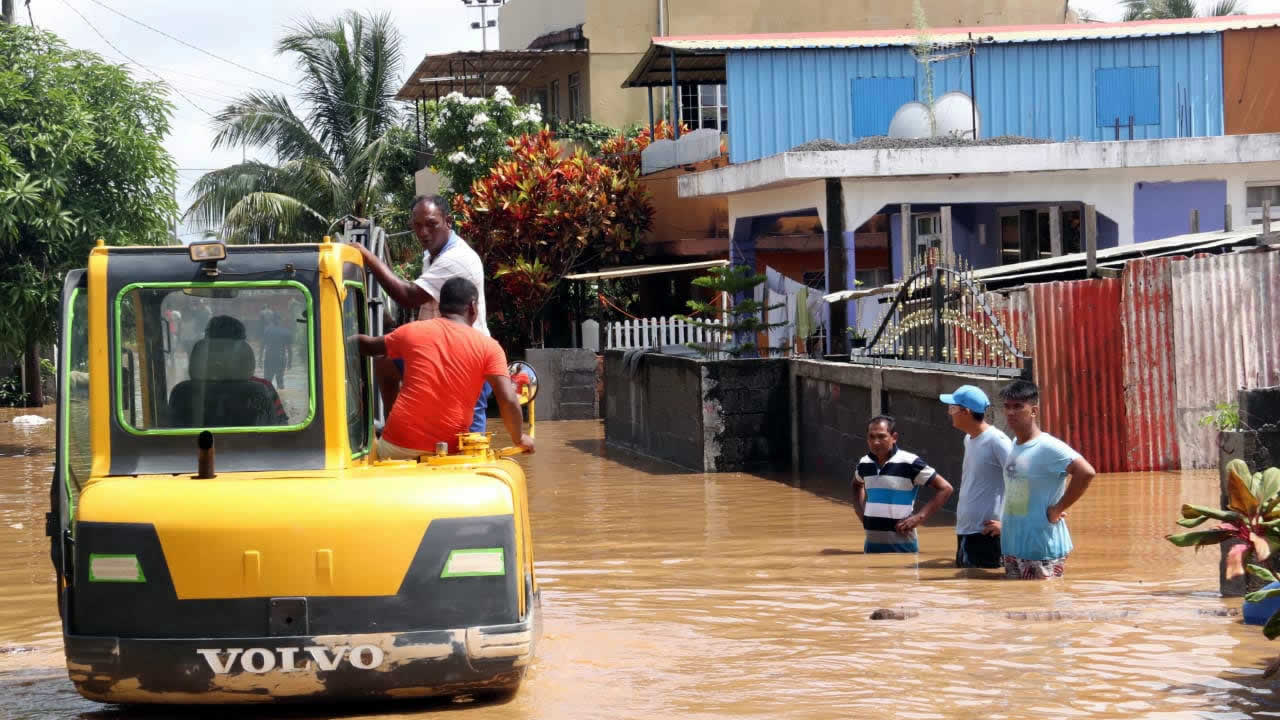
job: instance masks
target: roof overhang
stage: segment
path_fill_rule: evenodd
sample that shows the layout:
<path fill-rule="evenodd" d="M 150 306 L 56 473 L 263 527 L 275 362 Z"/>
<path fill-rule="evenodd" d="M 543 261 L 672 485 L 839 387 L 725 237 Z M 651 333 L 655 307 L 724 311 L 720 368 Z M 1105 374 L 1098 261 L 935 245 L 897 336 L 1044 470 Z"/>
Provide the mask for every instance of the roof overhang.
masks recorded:
<path fill-rule="evenodd" d="M 624 82 L 621 88 L 658 87 L 671 87 L 674 73 L 676 85 L 707 84 L 726 84 L 726 60 L 724 51 L 689 49 L 675 49 L 666 44 L 667 38 L 654 38 L 649 48 Z M 672 63 L 673 55 L 675 62 L 674 69 Z"/>
<path fill-rule="evenodd" d="M 965 145 L 904 149 L 869 149 L 787 152 L 756 160 L 678 177 L 678 195 L 683 198 L 721 195 L 759 190 L 829 178 L 900 178 L 947 177 L 998 174 L 1240 164 L 1280 161 L 1280 134 L 1266 134 L 1096 142 L 1066 142 L 999 146 Z"/>
<path fill-rule="evenodd" d="M 396 95 L 397 100 L 410 100 L 441 97 L 455 91 L 470 96 L 484 96 L 495 86 L 518 87 L 530 73 L 547 59 L 577 56 L 586 57 L 589 51 L 583 49 L 560 50 L 548 49 L 527 49 L 521 50 L 464 51 L 425 56 Z"/>

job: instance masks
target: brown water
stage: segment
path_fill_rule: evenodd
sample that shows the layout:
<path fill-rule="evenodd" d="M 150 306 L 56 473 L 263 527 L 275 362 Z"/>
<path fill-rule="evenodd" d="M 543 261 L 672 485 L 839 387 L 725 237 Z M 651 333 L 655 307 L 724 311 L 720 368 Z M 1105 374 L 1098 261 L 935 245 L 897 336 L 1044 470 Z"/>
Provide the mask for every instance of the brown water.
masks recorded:
<path fill-rule="evenodd" d="M 967 577 L 950 566 L 955 537 L 942 525 L 922 530 L 920 556 L 861 556 L 862 533 L 850 506 L 771 480 L 748 475 L 687 473 L 604 449 L 599 422 L 544 423 L 539 429 L 539 453 L 528 459 L 538 572 L 544 589 L 545 633 L 522 690 L 503 704 L 435 703 L 275 711 L 287 717 L 423 717 L 454 710 L 464 718 L 1024 718 L 1236 718 L 1280 716 L 1280 703 L 1260 671 L 1280 650 L 1237 619 L 1212 614 L 1241 604 L 1216 594 L 1216 553 L 1175 549 L 1163 541 L 1181 502 L 1214 503 L 1218 494 L 1212 473 L 1102 475 L 1069 517 L 1077 547 L 1062 582 L 1007 582 L 982 573 Z M 102 706 L 79 699 L 65 677 L 43 520 L 50 478 L 52 425 L 25 431 L 7 422 L 16 412 L 0 412 L 0 717 L 172 717 L 188 715 L 170 708 L 141 711 Z M 920 613 L 905 620 L 868 620 L 873 609 L 901 607 Z"/>

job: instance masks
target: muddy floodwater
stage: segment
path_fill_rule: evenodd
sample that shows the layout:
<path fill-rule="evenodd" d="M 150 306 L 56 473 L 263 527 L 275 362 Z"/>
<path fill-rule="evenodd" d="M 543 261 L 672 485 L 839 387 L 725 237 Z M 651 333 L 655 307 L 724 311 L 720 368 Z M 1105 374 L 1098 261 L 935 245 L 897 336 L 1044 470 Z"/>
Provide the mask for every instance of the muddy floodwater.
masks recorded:
<path fill-rule="evenodd" d="M 1213 718 L 1280 717 L 1280 701 L 1260 672 L 1280 648 L 1230 615 L 1242 602 L 1216 594 L 1217 551 L 1178 550 L 1163 541 L 1181 502 L 1215 505 L 1218 492 L 1213 472 L 1102 475 L 1068 517 L 1077 546 L 1061 582 L 1011 582 L 980 572 L 968 576 L 953 568 L 954 534 L 944 525 L 921 529 L 920 556 L 862 556 L 862 531 L 848 503 L 751 474 L 694 474 L 604 448 L 602 424 L 592 422 L 542 423 L 537 455 L 523 460 L 529 473 L 537 571 L 542 584 L 545 632 L 521 692 L 506 703 L 435 702 L 406 705 L 318 707 L 234 716 L 524 718 Z M 25 429 L 12 424 L 13 411 L 0 411 L 0 718 L 147 718 L 191 716 L 186 709 L 139 710 L 100 705 L 79 699 L 65 675 L 44 525 L 52 463 L 53 425 Z M 870 620 L 877 608 L 908 609 L 904 620 Z"/>

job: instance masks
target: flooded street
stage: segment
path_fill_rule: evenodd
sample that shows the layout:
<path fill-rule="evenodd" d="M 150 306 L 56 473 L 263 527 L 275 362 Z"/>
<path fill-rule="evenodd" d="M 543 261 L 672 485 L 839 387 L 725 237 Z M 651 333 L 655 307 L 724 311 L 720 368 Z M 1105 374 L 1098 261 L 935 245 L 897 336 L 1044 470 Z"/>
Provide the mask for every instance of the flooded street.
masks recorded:
<path fill-rule="evenodd" d="M 501 704 L 438 703 L 289 710 L 274 717 L 423 717 L 455 710 L 460 718 L 1017 718 L 1215 718 L 1280 717 L 1280 703 L 1259 673 L 1280 647 L 1223 612 L 1241 601 L 1216 597 L 1217 548 L 1197 554 L 1163 542 L 1182 502 L 1217 504 L 1215 473 L 1101 475 L 1068 517 L 1077 546 L 1062 582 L 1009 582 L 979 571 L 968 577 L 952 567 L 955 537 L 946 525 L 921 529 L 920 556 L 863 556 L 861 528 L 850 505 L 756 475 L 691 473 L 603 448 L 603 425 L 586 421 L 541 424 L 538 455 L 523 459 L 529 474 L 537 569 L 543 589 L 544 635 L 522 690 Z M 8 422 L 20 412 L 0 411 L 0 698 L 0 718 L 174 717 L 173 708 L 137 712 L 80 700 L 65 675 L 43 517 L 48 505 L 53 424 L 25 430 Z M 876 608 L 899 608 L 915 612 L 902 620 L 869 620 Z M 866 449 L 850 448 L 851 461 Z"/>

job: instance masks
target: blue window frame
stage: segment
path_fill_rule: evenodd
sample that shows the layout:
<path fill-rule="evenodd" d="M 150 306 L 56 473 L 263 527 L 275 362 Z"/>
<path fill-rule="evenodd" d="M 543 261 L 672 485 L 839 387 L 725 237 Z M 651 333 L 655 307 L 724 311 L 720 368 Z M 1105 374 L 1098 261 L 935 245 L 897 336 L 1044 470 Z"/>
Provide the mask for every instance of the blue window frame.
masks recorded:
<path fill-rule="evenodd" d="M 1127 126 L 1132 115 L 1135 125 L 1157 125 L 1160 121 L 1159 67 L 1127 67 L 1123 68 L 1104 68 L 1095 70 L 1095 82 L 1097 127 L 1111 127 L 1118 121 L 1121 126 Z"/>
<path fill-rule="evenodd" d="M 915 100 L 915 77 L 861 77 L 852 80 L 852 135 L 854 139 L 887 134 L 893 115 L 904 104 Z"/>

